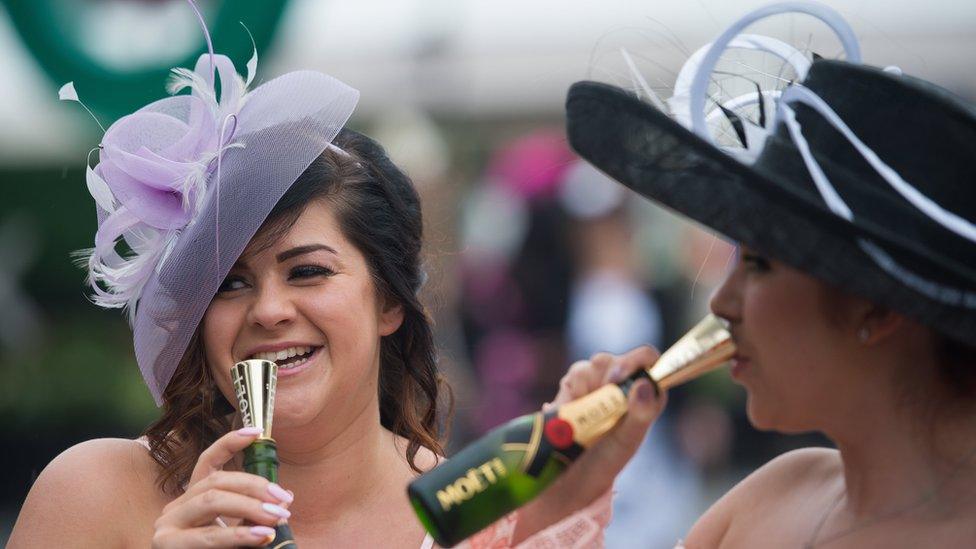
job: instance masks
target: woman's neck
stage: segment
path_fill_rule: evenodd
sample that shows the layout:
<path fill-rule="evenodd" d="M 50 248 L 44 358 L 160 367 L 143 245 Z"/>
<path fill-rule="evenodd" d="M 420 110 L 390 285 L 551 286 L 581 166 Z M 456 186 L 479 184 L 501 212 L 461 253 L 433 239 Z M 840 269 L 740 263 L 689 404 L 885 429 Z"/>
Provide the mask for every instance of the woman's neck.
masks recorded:
<path fill-rule="evenodd" d="M 875 517 L 879 514 L 921 509 L 948 511 L 956 507 L 956 503 L 976 494 L 976 416 L 972 413 L 941 413 L 938 407 L 945 400 L 935 400 L 931 404 L 918 401 L 906 402 L 900 390 L 883 391 L 876 389 L 866 392 L 856 405 L 838 415 L 835 425 L 825 433 L 836 443 L 842 457 L 845 492 L 843 507 L 857 517 Z M 920 384 L 915 390 L 920 395 L 929 388 Z M 935 365 L 913 364 L 917 368 L 929 367 L 935 372 Z"/>
<path fill-rule="evenodd" d="M 277 443 L 280 462 L 279 484 L 295 493 L 295 501 L 291 506 L 293 523 L 303 525 L 307 531 L 314 531 L 316 525 L 323 527 L 343 520 L 349 509 L 368 507 L 385 493 L 408 466 L 395 445 L 395 436 L 381 426 L 378 408 L 375 403 L 366 406 L 349 421 L 344 422 L 332 432 L 319 428 L 297 429 L 282 433 Z M 319 426 L 340 423 L 315 421 L 311 425 Z"/>

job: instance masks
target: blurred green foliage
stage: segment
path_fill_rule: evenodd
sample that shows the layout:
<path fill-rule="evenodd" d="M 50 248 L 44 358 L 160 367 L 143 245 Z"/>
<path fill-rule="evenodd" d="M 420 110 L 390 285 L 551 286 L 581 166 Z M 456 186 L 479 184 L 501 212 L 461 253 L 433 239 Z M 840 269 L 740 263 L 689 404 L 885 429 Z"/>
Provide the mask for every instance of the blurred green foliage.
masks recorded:
<path fill-rule="evenodd" d="M 1 429 L 70 429 L 86 423 L 89 429 L 99 425 L 107 431 L 121 429 L 127 432 L 138 432 L 154 417 L 156 408 L 140 376 L 133 354 L 130 332 L 121 311 L 100 311 L 85 298 L 84 271 L 73 263 L 72 252 L 91 246 L 96 224 L 93 203 L 86 189 L 82 169 L 49 169 L 0 170 L 0 186 L 5 190 L 0 204 L 0 226 L 15 217 L 30 235 L 23 244 L 32 248 L 32 260 L 23 272 L 13 273 L 17 293 L 34 304 L 39 312 L 41 332 L 35 341 L 26 342 L 14 349 L 0 347 L 0 407 Z"/>
<path fill-rule="evenodd" d="M 14 428 L 53 429 L 99 425 L 138 433 L 156 414 L 156 408 L 142 380 L 132 352 L 129 333 L 123 321 L 111 322 L 96 318 L 101 315 L 77 315 L 50 326 L 41 345 L 26 352 L 6 353 L 0 357 L 0 371 L 4 372 L 0 392 L 0 417 L 6 418 L 8 426 Z"/>
<path fill-rule="evenodd" d="M 205 46 L 202 31 L 199 38 L 199 49 L 181 59 L 160 59 L 158 65 L 128 72 L 120 72 L 102 63 L 97 57 L 87 53 L 81 42 L 85 37 L 80 28 L 86 19 L 84 13 L 91 10 L 92 0 L 2 0 L 14 29 L 37 62 L 56 86 L 73 80 L 88 105 L 111 121 L 164 96 L 164 84 L 172 66 L 193 67 Z M 269 0 L 251 1 L 223 0 L 219 2 L 199 2 L 217 53 L 227 55 L 241 71 L 255 46 L 262 55 L 267 53 L 287 4 L 287 0 Z"/>

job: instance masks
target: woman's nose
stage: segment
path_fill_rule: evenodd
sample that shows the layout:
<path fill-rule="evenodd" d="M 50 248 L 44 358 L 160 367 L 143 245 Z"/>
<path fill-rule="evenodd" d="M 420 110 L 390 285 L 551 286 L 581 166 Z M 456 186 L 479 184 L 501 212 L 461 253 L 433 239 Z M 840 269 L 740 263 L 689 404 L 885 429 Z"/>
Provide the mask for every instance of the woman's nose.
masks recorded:
<path fill-rule="evenodd" d="M 249 309 L 247 319 L 249 324 L 260 326 L 266 329 L 273 329 L 291 322 L 295 315 L 295 308 L 286 291 L 273 287 L 264 287 L 259 290 L 254 301 Z"/>
<path fill-rule="evenodd" d="M 741 275 L 740 270 L 738 266 L 729 272 L 720 286 L 716 289 L 711 298 L 709 303 L 712 313 L 731 322 L 739 320 L 741 308 Z"/>

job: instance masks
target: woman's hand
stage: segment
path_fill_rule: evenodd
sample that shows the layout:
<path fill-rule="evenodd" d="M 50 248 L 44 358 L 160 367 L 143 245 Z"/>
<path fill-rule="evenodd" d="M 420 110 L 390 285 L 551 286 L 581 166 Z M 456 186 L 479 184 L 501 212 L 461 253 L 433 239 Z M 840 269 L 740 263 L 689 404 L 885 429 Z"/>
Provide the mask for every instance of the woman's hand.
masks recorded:
<path fill-rule="evenodd" d="M 656 395 L 654 388 L 646 378 L 636 382 L 629 393 L 627 415 L 602 439 L 584 452 L 558 479 L 537 498 L 521 510 L 513 542 L 523 541 L 529 536 L 585 507 L 612 488 L 614 479 L 638 449 L 650 425 L 660 414 L 666 402 L 666 394 Z M 556 399 L 542 408 L 548 410 L 581 397 L 607 384 L 621 381 L 640 368 L 649 368 L 657 359 L 660 353 L 646 345 L 622 355 L 599 353 L 587 360 L 574 363 L 561 381 Z"/>
<path fill-rule="evenodd" d="M 277 485 L 259 476 L 247 473 L 222 471 L 223 466 L 255 440 L 262 430 L 255 428 L 245 428 L 224 435 L 200 455 L 184 493 L 164 507 L 162 514 L 156 521 L 152 544 L 153 549 L 217 547 L 263 546 L 274 538 L 273 526 L 291 515 L 287 508 L 293 499 L 292 495 Z M 244 520 L 254 525 L 225 526 L 219 521 L 220 517 Z"/>

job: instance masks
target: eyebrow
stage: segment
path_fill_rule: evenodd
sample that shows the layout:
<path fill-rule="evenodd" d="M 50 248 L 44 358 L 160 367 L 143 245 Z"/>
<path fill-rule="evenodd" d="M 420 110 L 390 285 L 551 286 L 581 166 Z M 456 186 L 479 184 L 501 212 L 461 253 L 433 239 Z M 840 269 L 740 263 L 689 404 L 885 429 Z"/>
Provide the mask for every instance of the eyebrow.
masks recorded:
<path fill-rule="evenodd" d="M 283 251 L 276 255 L 276 259 L 279 263 L 295 257 L 316 251 L 323 250 L 330 252 L 335 255 L 339 255 L 335 249 L 325 244 L 310 244 L 299 246 Z"/>

